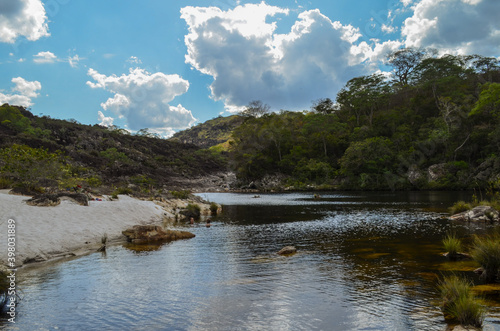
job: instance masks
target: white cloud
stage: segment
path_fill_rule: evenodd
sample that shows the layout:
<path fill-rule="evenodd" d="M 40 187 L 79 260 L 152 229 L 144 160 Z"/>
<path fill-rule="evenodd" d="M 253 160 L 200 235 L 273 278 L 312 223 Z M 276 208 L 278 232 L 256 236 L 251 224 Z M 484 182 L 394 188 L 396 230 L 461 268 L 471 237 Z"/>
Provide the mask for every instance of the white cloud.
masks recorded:
<path fill-rule="evenodd" d="M 41 83 L 37 81 L 28 81 L 20 77 L 16 77 L 11 80 L 15 85 L 11 90 L 10 94 L 5 94 L 0 92 L 0 104 L 8 103 L 14 105 L 29 107 L 29 106 L 33 105 L 31 99 L 38 97 L 39 93 L 36 92 L 41 89 Z"/>
<path fill-rule="evenodd" d="M 423 0 L 414 6 L 413 16 L 406 19 L 402 29 L 402 36 L 406 38 L 406 47 L 433 47 L 444 53 L 461 54 L 471 54 L 476 53 L 488 56 L 498 56 L 500 52 L 500 20 L 498 14 L 500 10 L 500 1 L 496 0 Z"/>
<path fill-rule="evenodd" d="M 38 40 L 42 37 L 50 35 L 48 31 L 47 16 L 41 0 L 0 0 L 0 42 L 13 43 L 18 37 L 23 36 L 32 41 Z"/>
<path fill-rule="evenodd" d="M 171 133 L 173 129 L 184 129 L 190 126 L 196 121 L 191 112 L 181 105 L 174 106 L 168 105 L 174 98 L 187 92 L 190 83 L 177 75 L 169 75 L 159 72 L 152 74 L 143 69 L 137 68 L 130 70 L 128 75 L 115 76 L 117 75 L 106 76 L 93 69 L 89 69 L 88 74 L 95 82 L 88 81 L 87 85 L 93 88 L 105 89 L 115 95 L 100 105 L 105 110 L 110 111 L 119 117 L 125 119 L 128 127 L 134 131 L 144 128 L 148 128 L 156 132 Z M 105 117 L 101 111 L 98 118 L 102 123 L 111 121 L 111 117 Z"/>
<path fill-rule="evenodd" d="M 300 15 L 288 34 L 276 34 L 278 18 L 272 19 L 277 15 L 288 15 L 288 10 L 268 5 L 263 2 L 259 4 L 248 4 L 225 11 L 215 7 L 186 7 L 181 9 L 181 16 L 188 25 L 189 33 L 184 37 L 188 52 L 185 62 L 201 72 L 212 76 L 214 80 L 210 87 L 213 100 L 224 100 L 227 111 L 236 110 L 254 100 L 261 100 L 276 109 L 283 108 L 293 110 L 309 108 L 312 100 L 327 97 L 334 97 L 336 93 L 349 79 L 366 73 L 366 65 L 361 63 L 374 55 L 374 50 L 366 43 L 355 44 L 361 35 L 358 30 L 350 25 L 343 25 L 339 22 L 333 22 L 318 10 L 303 11 Z"/>
<path fill-rule="evenodd" d="M 135 56 L 131 56 L 127 61 L 128 63 L 133 64 L 142 64 L 142 62 L 139 58 Z"/>
<path fill-rule="evenodd" d="M 72 68 L 76 68 L 77 67 L 80 60 L 79 56 L 78 55 L 74 55 L 74 56 L 71 57 L 70 55 L 68 58 L 68 62 Z"/>
<path fill-rule="evenodd" d="M 33 56 L 33 62 L 40 64 L 50 63 L 54 63 L 57 59 L 57 56 L 51 52 L 49 51 L 43 51 L 45 52 L 40 52 L 37 54 Z"/>
<path fill-rule="evenodd" d="M 99 124 L 103 126 L 108 127 L 112 126 L 113 124 L 114 119 L 111 117 L 107 117 L 100 111 L 98 111 L 98 119 L 100 123 Z"/>

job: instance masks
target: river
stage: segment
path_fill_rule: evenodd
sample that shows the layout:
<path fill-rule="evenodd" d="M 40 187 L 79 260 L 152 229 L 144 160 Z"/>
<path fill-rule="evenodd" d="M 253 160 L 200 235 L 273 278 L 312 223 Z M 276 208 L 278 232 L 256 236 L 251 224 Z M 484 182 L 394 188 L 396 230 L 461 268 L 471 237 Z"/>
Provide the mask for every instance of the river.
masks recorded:
<path fill-rule="evenodd" d="M 477 284 L 482 284 L 472 271 L 477 267 L 472 261 L 450 262 L 443 256 L 442 239 L 450 229 L 469 241 L 472 235 L 493 231 L 495 226 L 483 224 L 453 223 L 441 218 L 456 200 L 470 198 L 470 194 L 457 192 L 332 192 L 315 199 L 311 193 L 261 194 L 204 193 L 199 196 L 223 204 L 223 214 L 213 218 L 211 227 L 207 228 L 203 221 L 194 225 L 180 223 L 175 226 L 197 234 L 193 239 L 140 247 L 132 245 L 110 246 L 105 254 L 96 253 L 64 262 L 51 263 L 35 268 L 22 268 L 18 274 L 22 300 L 18 306 L 15 327 L 4 320 L 0 324 L 16 330 L 445 330 L 447 326 L 439 306 L 439 294 L 435 287 L 439 278 L 452 272 L 462 274 Z M 484 330 L 500 330 L 500 292 L 485 292 L 484 297 L 488 307 Z M 280 256 L 275 253 L 288 244 L 296 246 L 299 252 L 291 256 Z"/>

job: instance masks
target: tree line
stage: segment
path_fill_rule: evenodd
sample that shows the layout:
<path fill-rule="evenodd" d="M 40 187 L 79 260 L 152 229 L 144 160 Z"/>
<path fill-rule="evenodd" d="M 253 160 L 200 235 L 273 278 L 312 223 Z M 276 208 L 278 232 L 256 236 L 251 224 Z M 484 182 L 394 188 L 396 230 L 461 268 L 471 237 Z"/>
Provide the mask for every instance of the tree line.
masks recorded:
<path fill-rule="evenodd" d="M 477 55 L 438 55 L 433 50 L 408 48 L 399 50 L 389 55 L 386 63 L 391 69 L 390 76 L 377 73 L 351 79 L 336 95 L 335 102 L 328 98 L 315 101 L 310 109 L 300 112 L 282 111 L 275 113 L 269 112 L 269 107 L 258 101 L 251 102 L 242 114 L 247 118 L 233 133 L 230 157 L 231 166 L 242 181 L 249 181 L 278 173 L 288 176 L 288 184 L 299 187 L 311 184 L 356 189 L 456 189 L 496 185 L 500 171 L 499 151 L 500 143 L 500 64 L 499 59 Z"/>

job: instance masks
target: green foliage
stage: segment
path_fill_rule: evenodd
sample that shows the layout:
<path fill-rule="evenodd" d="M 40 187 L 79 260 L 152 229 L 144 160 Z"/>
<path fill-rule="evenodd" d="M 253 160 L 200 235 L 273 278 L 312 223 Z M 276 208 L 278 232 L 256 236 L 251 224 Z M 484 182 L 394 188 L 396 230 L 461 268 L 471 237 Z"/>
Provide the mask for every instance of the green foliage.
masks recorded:
<path fill-rule="evenodd" d="M 112 147 L 100 152 L 100 156 L 107 159 L 109 161 L 108 164 L 112 164 L 116 162 L 125 163 L 129 163 L 130 161 L 128 157 L 125 153 L 121 152 L 118 151 L 116 147 Z"/>
<path fill-rule="evenodd" d="M 13 145 L 10 147 L 0 149 L 0 172 L 6 177 L 12 180 L 17 184 L 29 190 L 35 189 L 48 180 L 52 180 L 56 185 L 58 180 L 62 179 L 68 171 L 65 161 L 60 152 L 54 153 L 50 153 L 46 150 L 42 148 L 33 148 L 23 145 Z"/>
<path fill-rule="evenodd" d="M 189 203 L 185 209 L 181 212 L 188 218 L 189 218 L 193 217 L 195 219 L 199 219 L 201 215 L 201 209 L 199 205 Z"/>
<path fill-rule="evenodd" d="M 454 233 L 449 233 L 443 240 L 443 244 L 444 248 L 448 253 L 450 257 L 454 257 L 455 256 L 462 251 L 462 244 L 460 239 L 458 239 Z"/>
<path fill-rule="evenodd" d="M 448 316 L 457 321 L 462 325 L 469 326 L 481 327 L 485 316 L 485 309 L 474 296 L 471 290 L 472 284 L 469 282 L 455 275 L 443 278 L 442 280 L 438 285 L 441 295 L 443 301 L 442 306 L 444 311 Z"/>
<path fill-rule="evenodd" d="M 191 193 L 189 190 L 182 190 L 180 191 L 170 191 L 170 195 L 171 194 L 175 197 L 173 198 L 182 199 L 188 199 L 188 198 Z"/>
<path fill-rule="evenodd" d="M 484 270 L 482 277 L 489 281 L 493 281 L 499 276 L 500 266 L 500 234 L 494 234 L 481 237 L 477 236 L 474 237 L 473 246 L 472 245 L 471 255 L 473 258 Z"/>
<path fill-rule="evenodd" d="M 118 187 L 120 188 L 116 188 L 111 194 L 114 199 L 118 198 L 118 195 L 129 195 L 133 193 L 132 189 L 127 187 Z"/>
<path fill-rule="evenodd" d="M 4 126 L 8 127 L 14 130 L 19 133 L 27 131 L 32 130 L 31 124 L 29 119 L 22 115 L 18 107 L 11 106 L 7 104 L 5 104 L 0 107 L 0 124 Z"/>
<path fill-rule="evenodd" d="M 466 211 L 470 210 L 472 207 L 470 204 L 463 201 L 457 201 L 449 210 L 451 215 L 452 215 Z"/>
<path fill-rule="evenodd" d="M 212 215 L 217 215 L 218 207 L 219 206 L 215 203 L 213 201 L 210 205 L 210 211 Z"/>

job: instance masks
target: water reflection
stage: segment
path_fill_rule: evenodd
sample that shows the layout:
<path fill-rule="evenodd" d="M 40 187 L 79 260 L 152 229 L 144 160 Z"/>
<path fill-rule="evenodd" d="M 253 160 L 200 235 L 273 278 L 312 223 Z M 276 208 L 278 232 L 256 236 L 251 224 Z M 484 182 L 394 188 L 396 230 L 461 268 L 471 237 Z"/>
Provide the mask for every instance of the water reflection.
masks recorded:
<path fill-rule="evenodd" d="M 138 251 L 133 247 L 108 247 L 106 256 L 95 254 L 42 269 L 23 271 L 21 284 L 26 297 L 19 307 L 18 328 L 29 330 L 58 328 L 76 330 L 95 329 L 192 330 L 443 330 L 446 326 L 443 316 L 437 305 L 436 281 L 442 274 L 453 271 L 472 276 L 473 261 L 450 262 L 442 256 L 441 238 L 451 229 L 464 236 L 491 230 L 489 225 L 454 224 L 439 218 L 457 197 L 442 193 L 348 193 L 323 194 L 319 200 L 306 193 L 261 195 L 259 200 L 247 195 L 219 194 L 209 195 L 209 200 L 224 203 L 224 214 L 213 219 L 212 227 L 183 225 L 197 236 L 193 240 L 172 242 Z M 500 330 L 500 303 L 494 289 L 479 286 L 478 290 L 487 290 L 487 298 L 490 305 L 485 330 Z M 275 253 L 288 244 L 296 246 L 299 253 L 289 257 L 280 256 Z"/>

